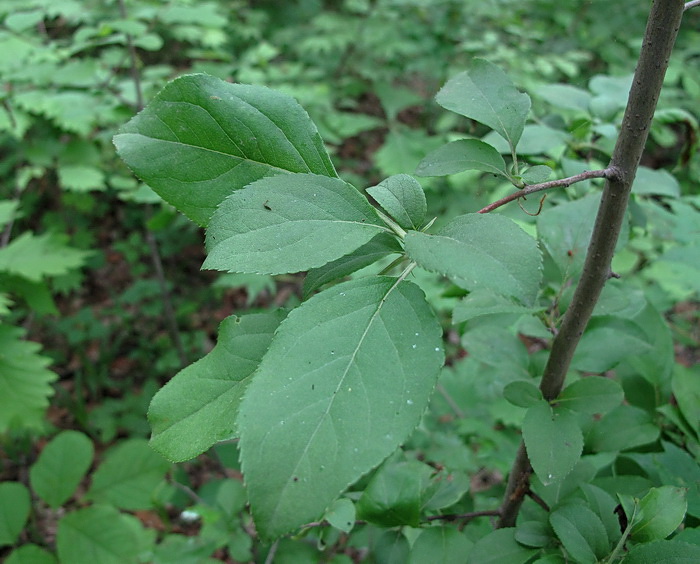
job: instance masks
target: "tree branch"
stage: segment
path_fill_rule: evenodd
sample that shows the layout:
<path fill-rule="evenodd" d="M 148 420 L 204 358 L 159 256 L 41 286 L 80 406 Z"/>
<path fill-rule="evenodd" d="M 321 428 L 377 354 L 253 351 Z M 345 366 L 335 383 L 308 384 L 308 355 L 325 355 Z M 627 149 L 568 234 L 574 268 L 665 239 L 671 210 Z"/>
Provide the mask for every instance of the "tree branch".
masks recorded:
<path fill-rule="evenodd" d="M 605 178 L 611 173 L 610 169 L 604 169 L 600 170 L 586 171 L 577 175 L 562 179 L 550 181 L 538 184 L 529 185 L 522 189 L 484 207 L 477 213 L 488 213 L 512 201 L 540 191 L 561 187 L 568 187 L 575 183 L 596 178 Z"/>
<path fill-rule="evenodd" d="M 573 355 L 606 281 L 610 278 L 612 257 L 624 219 L 631 188 L 646 141 L 667 67 L 685 7 L 683 0 L 653 0 L 642 46 L 619 136 L 610 162 L 609 171 L 580 280 L 570 305 L 565 314 L 559 331 L 552 344 L 552 350 L 542 378 L 540 388 L 545 399 L 552 400 L 559 395 Z M 524 497 L 532 470 L 523 445 L 522 444 L 513 467 L 502 506 L 499 527 L 513 526 Z"/>
<path fill-rule="evenodd" d="M 700 6 L 700 0 L 694 0 L 687 2 L 684 6 L 684 11 L 688 10 L 694 7 Z"/>

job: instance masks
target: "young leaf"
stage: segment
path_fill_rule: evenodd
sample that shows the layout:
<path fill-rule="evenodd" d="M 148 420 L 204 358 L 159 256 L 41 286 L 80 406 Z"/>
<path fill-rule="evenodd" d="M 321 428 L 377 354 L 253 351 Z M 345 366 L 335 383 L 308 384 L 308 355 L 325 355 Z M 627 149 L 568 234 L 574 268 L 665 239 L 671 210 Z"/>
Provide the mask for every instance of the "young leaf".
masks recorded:
<path fill-rule="evenodd" d="M 633 524 L 631 535 L 632 539 L 639 542 L 648 542 L 666 538 L 680 525 L 684 518 L 687 508 L 685 488 L 674 487 L 669 485 L 651 489 L 640 501 L 640 519 Z"/>
<path fill-rule="evenodd" d="M 366 190 L 383 209 L 404 229 L 419 229 L 423 224 L 427 209 L 425 195 L 422 187 L 414 178 L 405 174 L 398 174 L 385 179 L 377 185 Z"/>
<path fill-rule="evenodd" d="M 31 506 L 31 500 L 29 491 L 24 485 L 18 482 L 13 482 L 5 481 L 0 484 L 0 547 L 15 544 L 29 517 Z"/>
<path fill-rule="evenodd" d="M 549 518 L 550 523 L 556 534 L 569 555 L 579 564 L 593 564 L 597 562 L 610 551 L 610 545 L 605 527 L 599 517 L 584 505 L 571 504 L 562 506 L 552 512 Z"/>
<path fill-rule="evenodd" d="M 515 298 L 528 305 L 533 303 L 537 294 L 541 277 L 541 256 L 536 241 L 510 220 L 499 215 L 479 214 L 465 214 L 454 219 L 433 235 L 412 231 L 405 236 L 405 247 L 409 257 L 428 270 L 435 271 L 448 276 L 466 290 L 487 289 Z"/>
<path fill-rule="evenodd" d="M 39 355 L 40 345 L 30 341 L 23 340 L 24 330 L 0 323 L 0 351 L 12 351 L 12 356 L 0 355 L 0 434 L 11 428 L 26 427 L 39 428 L 43 423 L 43 413 L 49 403 L 48 399 L 53 393 L 51 383 L 57 378 L 56 374 L 45 368 L 51 362 L 49 358 Z"/>
<path fill-rule="evenodd" d="M 114 138 L 118 153 L 135 172 L 164 199 L 200 225 L 205 225 L 218 205 L 226 196 L 260 178 L 287 172 L 312 173 L 333 177 L 337 175 L 315 126 L 303 108 L 291 97 L 264 87 L 228 83 L 208 75 L 187 75 L 172 81 L 149 103 L 147 107 L 124 126 Z"/>
<path fill-rule="evenodd" d="M 477 170 L 508 177 L 505 161 L 499 152 L 492 146 L 482 141 L 474 139 L 462 139 L 447 144 L 430 153 L 421 161 L 416 170 L 416 176 L 445 176 L 468 170 Z"/>
<path fill-rule="evenodd" d="M 343 497 L 336 500 L 325 514 L 324 518 L 330 525 L 348 534 L 353 529 L 356 518 L 356 511 L 355 506 L 351 500 Z"/>
<path fill-rule="evenodd" d="M 567 410 L 561 409 L 552 409 L 546 401 L 542 400 L 528 409 L 523 424 L 522 432 L 529 459 L 537 476 L 544 485 L 560 482 L 569 474 L 580 458 L 583 447 L 583 436 L 575 416 Z"/>
<path fill-rule="evenodd" d="M 534 383 L 523 380 L 517 380 L 506 385 L 503 391 L 504 398 L 512 404 L 516 406 L 528 408 L 542 401 L 542 395 L 539 389 Z"/>
<path fill-rule="evenodd" d="M 269 274 L 293 273 L 321 266 L 353 251 L 387 228 L 367 200 L 354 188 L 341 180 L 312 174 L 295 174 L 264 178 L 232 194 L 223 201 L 211 219 L 206 238 L 208 256 L 202 268 L 230 271 Z"/>
<path fill-rule="evenodd" d="M 543 165 L 537 165 L 529 168 L 522 173 L 522 179 L 526 184 L 531 185 L 542 183 L 549 179 L 553 171 L 549 166 Z"/>
<path fill-rule="evenodd" d="M 70 498 L 92 464 L 94 450 L 92 441 L 83 433 L 68 430 L 60 433 L 53 438 L 42 451 L 38 459 L 30 469 L 30 480 L 32 488 L 49 506 L 55 509 L 59 507 Z"/>
<path fill-rule="evenodd" d="M 148 416 L 153 432 L 150 443 L 153 448 L 168 459 L 178 462 L 191 459 L 203 452 L 216 442 L 231 437 L 234 432 L 235 414 L 248 381 L 268 348 L 275 330 L 284 317 L 282 311 L 229 317 L 220 324 L 217 344 L 208 355 L 181 371 L 156 393 L 149 407 Z"/>
<path fill-rule="evenodd" d="M 557 404 L 572 411 L 591 414 L 606 413 L 622 403 L 624 393 L 619 383 L 614 380 L 598 376 L 590 376 L 576 381 L 566 387 L 557 399 Z"/>
<path fill-rule="evenodd" d="M 105 459 L 93 475 L 91 486 L 88 492 L 88 497 L 97 502 L 110 503 L 117 507 L 128 510 L 149 509 L 154 505 L 152 495 L 155 488 L 164 477 L 171 464 L 150 448 L 145 440 L 139 439 L 129 439 L 109 449 Z"/>
<path fill-rule="evenodd" d="M 449 80 L 436 96 L 436 101 L 443 107 L 489 126 L 502 136 L 514 151 L 517 145 L 523 130 L 531 104 L 529 96 L 518 91 L 508 76 L 497 66 L 483 59 L 474 59 L 469 71 L 461 73 Z"/>
<path fill-rule="evenodd" d="M 402 253 L 403 249 L 395 236 L 385 233 L 379 233 L 367 243 L 358 248 L 354 251 L 319 268 L 310 270 L 305 278 L 303 290 L 304 297 L 308 298 L 312 293 L 326 283 L 340 279 L 376 262 L 380 259 L 393 254 Z"/>
<path fill-rule="evenodd" d="M 444 358 L 441 343 L 441 330 L 422 293 L 414 284 L 386 277 L 374 277 L 345 282 L 314 296 L 293 311 L 281 325 L 242 401 L 237 424 L 240 434 L 241 463 L 258 532 L 266 539 L 276 537 L 319 517 L 344 489 L 387 457 L 416 426 L 426 406 Z"/>

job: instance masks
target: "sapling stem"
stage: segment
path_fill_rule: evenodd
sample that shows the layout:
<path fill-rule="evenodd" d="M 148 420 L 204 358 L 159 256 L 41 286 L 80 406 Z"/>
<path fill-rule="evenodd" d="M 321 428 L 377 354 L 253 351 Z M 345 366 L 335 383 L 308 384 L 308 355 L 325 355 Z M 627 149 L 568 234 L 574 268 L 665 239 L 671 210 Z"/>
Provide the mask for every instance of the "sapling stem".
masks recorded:
<path fill-rule="evenodd" d="M 560 329 L 552 344 L 552 349 L 542 377 L 540 388 L 546 401 L 555 399 L 560 393 L 574 353 L 611 271 L 611 262 L 625 215 L 631 189 L 644 148 L 685 6 L 682 0 L 654 0 L 650 12 L 643 42 L 620 132 L 610 163 L 606 170 L 606 180 L 581 278 L 570 304 L 564 315 Z M 522 443 L 511 471 L 501 510 L 498 528 L 514 526 L 521 505 L 528 490 L 532 470 L 525 447 Z"/>

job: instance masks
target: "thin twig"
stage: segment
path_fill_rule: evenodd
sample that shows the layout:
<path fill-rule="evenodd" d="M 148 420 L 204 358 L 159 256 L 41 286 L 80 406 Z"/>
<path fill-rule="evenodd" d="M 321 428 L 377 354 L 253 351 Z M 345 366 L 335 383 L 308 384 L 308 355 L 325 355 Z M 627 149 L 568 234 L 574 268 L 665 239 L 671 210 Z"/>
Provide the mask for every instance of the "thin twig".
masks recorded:
<path fill-rule="evenodd" d="M 650 11 L 644 38 L 620 132 L 606 175 L 606 181 L 587 253 L 581 278 L 563 318 L 559 332 L 553 341 L 550 355 L 542 377 L 540 389 L 545 400 L 553 400 L 560 394 L 575 351 L 605 284 L 610 277 L 610 265 L 624 220 L 632 186 L 646 142 L 663 81 L 679 28 L 685 6 L 682 0 L 654 0 Z M 511 472 L 501 509 L 498 527 L 513 527 L 521 505 L 529 489 L 529 481 L 532 469 L 522 442 Z"/>
<path fill-rule="evenodd" d="M 453 522 L 454 521 L 470 521 L 476 518 L 484 516 L 500 516 L 500 510 L 484 510 L 482 511 L 478 511 L 462 514 L 453 514 L 430 516 L 425 519 L 425 521 L 430 521 L 441 520 Z"/>
<path fill-rule="evenodd" d="M 684 11 L 688 10 L 694 7 L 700 6 L 700 0 L 694 0 L 687 2 L 684 6 Z"/>
<path fill-rule="evenodd" d="M 169 479 L 168 482 L 177 489 L 178 489 L 187 495 L 190 499 L 196 503 L 208 506 L 209 504 L 195 492 L 190 488 L 174 479 Z"/>
<path fill-rule="evenodd" d="M 463 419 L 465 416 L 463 411 L 459 407 L 451 396 L 447 392 L 441 384 L 437 384 L 436 388 L 438 392 L 442 395 L 448 405 L 459 419 Z"/>
<path fill-rule="evenodd" d="M 145 235 L 156 274 L 163 304 L 166 321 L 172 342 L 178 354 L 180 362 L 183 367 L 188 364 L 188 358 L 181 340 L 171 296 L 166 282 L 157 240 L 153 232 L 146 226 Z M 132 36 L 127 33 L 126 37 L 130 63 L 130 70 L 135 90 L 137 110 L 142 110 L 144 106 L 144 100 L 137 55 Z M 120 14 L 123 19 L 129 19 L 124 0 L 118 0 Z M 149 205 L 146 209 L 146 216 L 151 216 L 151 209 Z"/>
<path fill-rule="evenodd" d="M 601 178 L 607 178 L 610 173 L 610 168 L 599 170 L 587 171 L 570 177 L 527 186 L 517 192 L 511 194 L 481 209 L 478 213 L 488 213 L 510 202 L 534 193 L 553 188 L 564 187 L 568 187 L 576 183 L 590 179 Z"/>
<path fill-rule="evenodd" d="M 265 564 L 272 564 L 279 544 L 279 539 L 275 541 L 271 547 L 265 560 Z"/>

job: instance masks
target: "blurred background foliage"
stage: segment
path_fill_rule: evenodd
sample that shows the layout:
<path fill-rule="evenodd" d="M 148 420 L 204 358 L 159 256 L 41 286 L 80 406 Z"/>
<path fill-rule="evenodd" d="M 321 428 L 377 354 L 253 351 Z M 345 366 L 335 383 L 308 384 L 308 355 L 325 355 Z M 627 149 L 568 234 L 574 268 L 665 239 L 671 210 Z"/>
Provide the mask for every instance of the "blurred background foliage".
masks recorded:
<path fill-rule="evenodd" d="M 229 561 L 263 560 L 268 551 L 252 544 L 233 446 L 224 445 L 197 461 L 171 469 L 145 448 L 147 404 L 156 389 L 176 371 L 211 350 L 219 322 L 230 314 L 299 303 L 302 278 L 200 273 L 203 233 L 136 180 L 114 153 L 111 138 L 118 129 L 173 76 L 202 71 L 230 81 L 267 85 L 295 96 L 317 124 L 341 175 L 363 189 L 391 174 L 412 173 L 423 156 L 453 138 L 484 135 L 478 124 L 440 110 L 432 99 L 441 85 L 478 55 L 500 66 L 533 98 L 533 122 L 527 126 L 519 151 L 530 165 L 547 164 L 561 176 L 608 164 L 645 24 L 648 1 L 573 0 L 565 4 L 551 0 L 256 0 L 0 0 L 0 391 L 0 480 L 26 482 L 25 469 L 36 461 L 49 436 L 68 428 L 88 437 L 101 462 L 103 484 L 58 500 L 42 498 L 20 540 L 52 549 L 59 509 L 75 510 L 91 499 L 104 504 L 75 511 L 75 520 L 119 519 L 124 532 L 134 529 L 132 510 L 141 521 L 138 537 L 146 548 L 151 533 L 165 539 L 156 551 L 140 548 L 116 561 L 186 562 L 205 562 L 212 554 Z M 614 264 L 671 324 L 678 366 L 698 376 L 698 295 L 700 291 L 698 109 L 700 94 L 700 9 L 686 14 L 635 190 L 627 244 Z M 461 510 L 492 507 L 517 444 L 518 417 L 500 395 L 485 339 L 449 325 L 453 299 L 436 278 L 420 271 L 415 275 L 444 319 L 451 357 L 433 409 L 408 446 L 461 472 L 473 495 Z M 444 219 L 475 210 L 509 192 L 502 180 L 472 171 L 447 177 L 423 179 L 432 213 Z M 522 338 L 491 329 L 489 335 L 500 342 L 516 369 L 538 375 L 545 355 L 535 327 Z M 108 461 L 141 460 L 153 476 L 130 506 L 111 493 Z M 378 552 L 389 550 L 366 531 L 339 549 L 338 538 L 319 538 L 319 544 L 337 547 L 323 558 L 337 563 L 360 559 L 370 545 Z M 285 539 L 276 549 L 279 562 L 318 561 L 315 547 Z M 567 279 L 553 259 L 548 276 L 550 295 L 560 295 Z M 527 216 L 514 206 L 503 211 L 527 228 L 551 214 L 548 202 L 540 219 Z M 582 196 L 589 186 L 577 185 L 550 198 L 561 201 Z M 680 435 L 688 432 L 669 406 L 668 424 Z M 484 382 L 459 377 L 479 366 Z M 658 314 L 649 313 L 648 331 L 656 331 Z M 452 397 L 471 397 L 471 403 L 456 405 Z M 190 522 L 185 509 L 197 507 Z M 85 453 L 86 472 L 93 455 Z"/>

